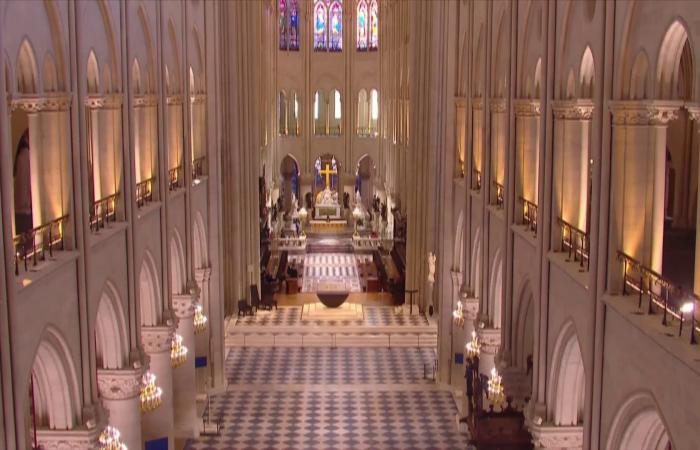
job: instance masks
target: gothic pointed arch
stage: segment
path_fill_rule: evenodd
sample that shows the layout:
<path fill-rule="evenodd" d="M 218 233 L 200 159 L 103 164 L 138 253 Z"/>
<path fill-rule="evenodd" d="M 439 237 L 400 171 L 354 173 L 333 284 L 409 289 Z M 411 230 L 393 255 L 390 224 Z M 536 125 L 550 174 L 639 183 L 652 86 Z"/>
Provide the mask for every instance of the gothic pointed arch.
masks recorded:
<path fill-rule="evenodd" d="M 98 368 L 107 369 L 119 369 L 124 367 L 128 360 L 129 347 L 127 333 L 127 325 L 120 296 L 113 283 L 107 281 L 100 298 L 96 314 L 95 325 L 96 355 Z"/>
<path fill-rule="evenodd" d="M 514 365 L 524 372 L 528 372 L 532 363 L 531 359 L 533 354 L 534 344 L 534 295 L 530 281 L 527 277 L 523 282 L 518 292 L 516 308 L 514 315 L 515 321 L 513 325 L 514 329 L 513 338 L 513 361 Z"/>
<path fill-rule="evenodd" d="M 491 265 L 491 269 L 489 274 L 488 313 L 490 324 L 493 328 L 501 328 L 501 317 L 503 302 L 504 291 L 503 284 L 503 260 L 502 251 L 500 248 L 495 251 Z"/>
<path fill-rule="evenodd" d="M 671 448 L 675 448 L 657 404 L 652 394 L 645 392 L 638 392 L 627 399 L 621 406 L 612 423 L 608 437 L 606 448 L 649 450 L 666 450 L 671 442 Z"/>
<path fill-rule="evenodd" d="M 193 256 L 194 266 L 196 269 L 208 267 L 208 243 L 206 235 L 206 230 L 202 216 L 200 212 L 196 212 L 194 221 L 193 234 Z"/>
<path fill-rule="evenodd" d="M 686 26 L 676 19 L 669 27 L 664 37 L 657 60 L 656 87 L 657 92 L 656 97 L 662 99 L 692 99 L 692 87 L 694 71 L 691 49 Z"/>
<path fill-rule="evenodd" d="M 181 237 L 179 232 L 177 229 L 173 229 L 172 236 L 170 242 L 170 256 L 171 278 L 171 294 L 180 294 L 184 292 L 187 281 L 187 274 L 185 262 L 185 256 Z"/>
<path fill-rule="evenodd" d="M 584 50 L 581 60 L 579 71 L 579 92 L 578 97 L 581 98 L 592 99 L 593 95 L 595 72 L 595 65 L 592 51 L 589 45 Z"/>
<path fill-rule="evenodd" d="M 34 94 L 38 92 L 38 87 L 37 83 L 39 75 L 35 54 L 29 40 L 25 38 L 20 45 L 16 65 L 17 89 L 20 94 Z"/>
<path fill-rule="evenodd" d="M 547 402 L 549 419 L 557 426 L 576 426 L 582 424 L 585 404 L 585 377 L 584 366 L 577 332 L 573 322 L 569 319 L 562 327 L 557 336 L 554 346 L 547 393 Z"/>
<path fill-rule="evenodd" d="M 139 303 L 142 326 L 156 326 L 160 324 L 160 320 L 163 308 L 162 304 L 160 284 L 155 262 L 153 257 L 149 251 L 146 251 L 143 258 L 139 275 Z"/>

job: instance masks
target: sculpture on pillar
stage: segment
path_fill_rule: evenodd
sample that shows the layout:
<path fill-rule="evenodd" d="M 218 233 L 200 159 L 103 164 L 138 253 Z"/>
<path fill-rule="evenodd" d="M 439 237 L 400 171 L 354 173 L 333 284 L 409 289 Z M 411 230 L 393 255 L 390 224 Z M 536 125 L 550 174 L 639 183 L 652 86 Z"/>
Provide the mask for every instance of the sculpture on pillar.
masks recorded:
<path fill-rule="evenodd" d="M 436 257 L 435 253 L 429 252 L 428 257 L 428 280 L 431 284 L 435 282 Z"/>

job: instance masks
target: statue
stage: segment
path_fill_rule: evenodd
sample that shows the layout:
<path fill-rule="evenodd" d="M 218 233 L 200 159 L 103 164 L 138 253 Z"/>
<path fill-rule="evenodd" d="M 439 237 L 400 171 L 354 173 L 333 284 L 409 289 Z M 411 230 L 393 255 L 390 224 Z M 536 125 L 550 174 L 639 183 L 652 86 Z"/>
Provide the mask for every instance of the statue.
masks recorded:
<path fill-rule="evenodd" d="M 297 211 L 299 208 L 298 204 L 298 200 L 295 193 L 292 193 L 292 211 Z"/>
<path fill-rule="evenodd" d="M 434 283 L 435 281 L 436 258 L 435 254 L 431 252 L 429 252 L 428 257 L 428 280 L 430 283 Z"/>

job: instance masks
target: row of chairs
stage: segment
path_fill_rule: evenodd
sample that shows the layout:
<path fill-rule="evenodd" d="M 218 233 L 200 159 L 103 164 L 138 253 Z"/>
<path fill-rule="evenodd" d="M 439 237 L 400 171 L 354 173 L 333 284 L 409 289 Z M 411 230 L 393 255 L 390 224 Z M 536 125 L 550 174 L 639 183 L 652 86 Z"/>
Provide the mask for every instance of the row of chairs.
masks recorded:
<path fill-rule="evenodd" d="M 265 295 L 261 300 L 258 290 L 257 285 L 250 285 L 250 297 L 251 301 L 249 305 L 246 299 L 238 300 L 238 316 L 254 315 L 259 309 L 266 310 L 277 309 L 278 305 L 277 301 L 274 299 L 274 295 Z"/>

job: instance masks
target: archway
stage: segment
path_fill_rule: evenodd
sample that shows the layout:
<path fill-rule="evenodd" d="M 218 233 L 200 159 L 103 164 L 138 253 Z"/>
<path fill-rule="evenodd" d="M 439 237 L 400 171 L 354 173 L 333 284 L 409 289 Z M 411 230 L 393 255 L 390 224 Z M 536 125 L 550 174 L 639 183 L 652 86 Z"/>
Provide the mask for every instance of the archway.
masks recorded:
<path fill-rule="evenodd" d="M 481 298 L 481 291 L 479 287 L 481 282 L 482 252 L 482 245 L 481 232 L 480 228 L 477 228 L 474 233 L 474 239 L 471 251 L 471 261 L 470 286 L 473 291 L 472 294 L 475 298 Z"/>
<path fill-rule="evenodd" d="M 186 288 L 187 278 L 185 263 L 185 259 L 182 242 L 178 230 L 173 228 L 173 233 L 170 244 L 171 285 L 171 294 L 182 294 Z"/>
<path fill-rule="evenodd" d="M 575 426 L 582 425 L 585 402 L 585 379 L 584 366 L 578 339 L 574 324 L 570 320 L 562 328 L 555 343 L 551 368 L 547 402 L 549 409 L 549 420 L 557 426 Z"/>
<path fill-rule="evenodd" d="M 118 292 L 112 283 L 108 281 L 105 285 L 98 306 L 95 323 L 96 364 L 98 369 L 119 369 L 124 367 L 128 359 L 128 345 L 126 321 Z"/>
<path fill-rule="evenodd" d="M 357 164 L 355 176 L 355 193 L 359 192 L 362 203 L 366 211 L 370 211 L 374 214 L 373 206 L 376 202 L 374 200 L 374 179 L 376 172 L 376 166 L 370 155 L 364 155 L 359 160 Z"/>
<path fill-rule="evenodd" d="M 282 213 L 289 213 L 293 209 L 294 203 L 294 199 L 296 198 L 298 206 L 301 206 L 301 199 L 299 199 L 299 168 L 296 160 L 290 155 L 286 155 L 282 160 L 280 165 L 281 187 L 278 203 Z"/>
<path fill-rule="evenodd" d="M 150 253 L 146 252 L 143 259 L 139 276 L 139 301 L 141 320 L 141 326 L 155 326 L 159 325 L 162 308 L 161 292 L 154 260 Z"/>
<path fill-rule="evenodd" d="M 491 267 L 491 271 L 489 275 L 489 287 L 488 306 L 487 310 L 490 323 L 490 326 L 494 328 L 501 328 L 501 315 L 503 296 L 503 268 L 501 251 L 499 248 L 495 253 L 495 254 Z"/>
<path fill-rule="evenodd" d="M 201 214 L 198 211 L 195 216 L 193 231 L 193 260 L 195 269 L 204 268 L 208 266 L 208 253 L 206 231 Z"/>
<path fill-rule="evenodd" d="M 515 329 L 515 333 L 513 337 L 513 362 L 521 372 L 526 373 L 530 378 L 532 375 L 532 359 L 534 348 L 534 298 L 530 282 L 527 279 L 523 284 L 518 297 L 517 312 L 514 317 L 516 318 Z"/>
<path fill-rule="evenodd" d="M 645 450 L 670 450 L 674 448 L 663 419 L 659 413 L 655 400 L 650 394 L 643 392 L 632 396 L 624 403 L 613 421 L 606 448 Z"/>

